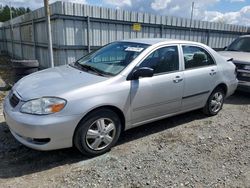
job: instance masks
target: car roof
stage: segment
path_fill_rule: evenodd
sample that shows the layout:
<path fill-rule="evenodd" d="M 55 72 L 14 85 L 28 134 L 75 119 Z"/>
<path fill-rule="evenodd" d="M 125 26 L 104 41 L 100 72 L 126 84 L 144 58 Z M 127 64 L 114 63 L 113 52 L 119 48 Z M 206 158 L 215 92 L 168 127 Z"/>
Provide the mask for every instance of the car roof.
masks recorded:
<path fill-rule="evenodd" d="M 199 43 L 189 41 L 181 40 L 174 39 L 160 38 L 138 38 L 134 39 L 130 39 L 122 40 L 124 42 L 129 42 L 140 43 L 144 44 L 153 45 L 159 43 L 167 43 L 165 44 L 170 43 L 168 44 L 177 43 L 186 43 L 193 44 L 197 44 Z"/>

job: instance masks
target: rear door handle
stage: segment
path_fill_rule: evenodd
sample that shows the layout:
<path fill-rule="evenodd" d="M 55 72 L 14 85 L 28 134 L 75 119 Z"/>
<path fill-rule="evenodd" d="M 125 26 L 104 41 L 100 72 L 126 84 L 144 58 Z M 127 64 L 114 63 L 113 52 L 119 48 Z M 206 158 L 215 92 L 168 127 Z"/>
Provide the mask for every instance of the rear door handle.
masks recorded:
<path fill-rule="evenodd" d="M 176 76 L 173 80 L 174 83 L 178 83 L 184 80 L 182 79 L 184 78 L 179 77 L 181 76 Z"/>
<path fill-rule="evenodd" d="M 212 76 L 216 74 L 216 72 L 213 68 L 209 74 Z"/>

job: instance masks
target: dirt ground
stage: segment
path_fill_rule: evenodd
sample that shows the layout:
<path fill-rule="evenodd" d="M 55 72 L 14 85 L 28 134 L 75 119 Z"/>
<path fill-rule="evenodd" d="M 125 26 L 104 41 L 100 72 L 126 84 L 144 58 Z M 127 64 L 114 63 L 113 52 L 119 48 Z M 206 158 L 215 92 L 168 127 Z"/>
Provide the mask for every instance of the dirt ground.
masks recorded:
<path fill-rule="evenodd" d="M 195 111 L 141 126 L 123 133 L 117 145 L 108 153 L 98 157 L 90 159 L 82 156 L 75 148 L 45 152 L 36 151 L 25 147 L 17 142 L 10 133 L 2 115 L 1 100 L 0 101 L 0 187 L 132 187 L 219 187 L 250 187 L 250 94 L 244 93 L 237 93 L 227 99 L 223 109 L 217 116 L 211 117 L 207 117 L 199 111 Z M 2 96 L 7 94 L 2 91 Z"/>
<path fill-rule="evenodd" d="M 1 107 L 1 102 L 7 93 L 7 92 L 10 88 L 10 84 L 11 85 L 13 84 L 11 74 L 12 73 L 11 70 L 9 58 L 4 56 L 0 56 L 0 105 Z"/>

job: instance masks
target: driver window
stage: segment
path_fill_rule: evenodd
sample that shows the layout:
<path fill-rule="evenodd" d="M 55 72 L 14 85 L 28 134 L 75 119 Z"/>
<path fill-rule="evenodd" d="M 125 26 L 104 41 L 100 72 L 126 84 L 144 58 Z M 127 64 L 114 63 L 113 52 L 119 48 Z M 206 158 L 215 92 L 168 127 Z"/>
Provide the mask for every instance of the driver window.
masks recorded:
<path fill-rule="evenodd" d="M 178 71 L 179 69 L 179 59 L 178 50 L 177 46 L 167 46 L 169 47 L 164 47 L 156 50 L 149 55 L 139 66 L 140 67 L 148 67 L 153 69 L 154 70 L 154 74 L 166 73 L 169 72 Z"/>

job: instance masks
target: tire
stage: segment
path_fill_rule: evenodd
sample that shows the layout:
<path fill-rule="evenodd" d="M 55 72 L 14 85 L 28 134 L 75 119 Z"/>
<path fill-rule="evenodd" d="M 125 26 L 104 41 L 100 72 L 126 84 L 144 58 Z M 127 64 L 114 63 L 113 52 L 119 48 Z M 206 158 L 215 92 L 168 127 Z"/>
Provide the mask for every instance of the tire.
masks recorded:
<path fill-rule="evenodd" d="M 121 131 L 121 121 L 118 115 L 113 111 L 109 109 L 100 109 L 93 112 L 88 115 L 81 121 L 76 129 L 73 140 L 74 146 L 83 154 L 91 157 L 100 155 L 105 153 L 110 150 L 112 146 L 114 146 L 119 138 Z"/>
<path fill-rule="evenodd" d="M 211 94 L 208 99 L 206 104 L 203 109 L 203 111 L 206 115 L 211 116 L 217 115 L 219 113 L 223 106 L 225 97 L 225 93 L 223 89 L 221 88 L 216 88 Z"/>

